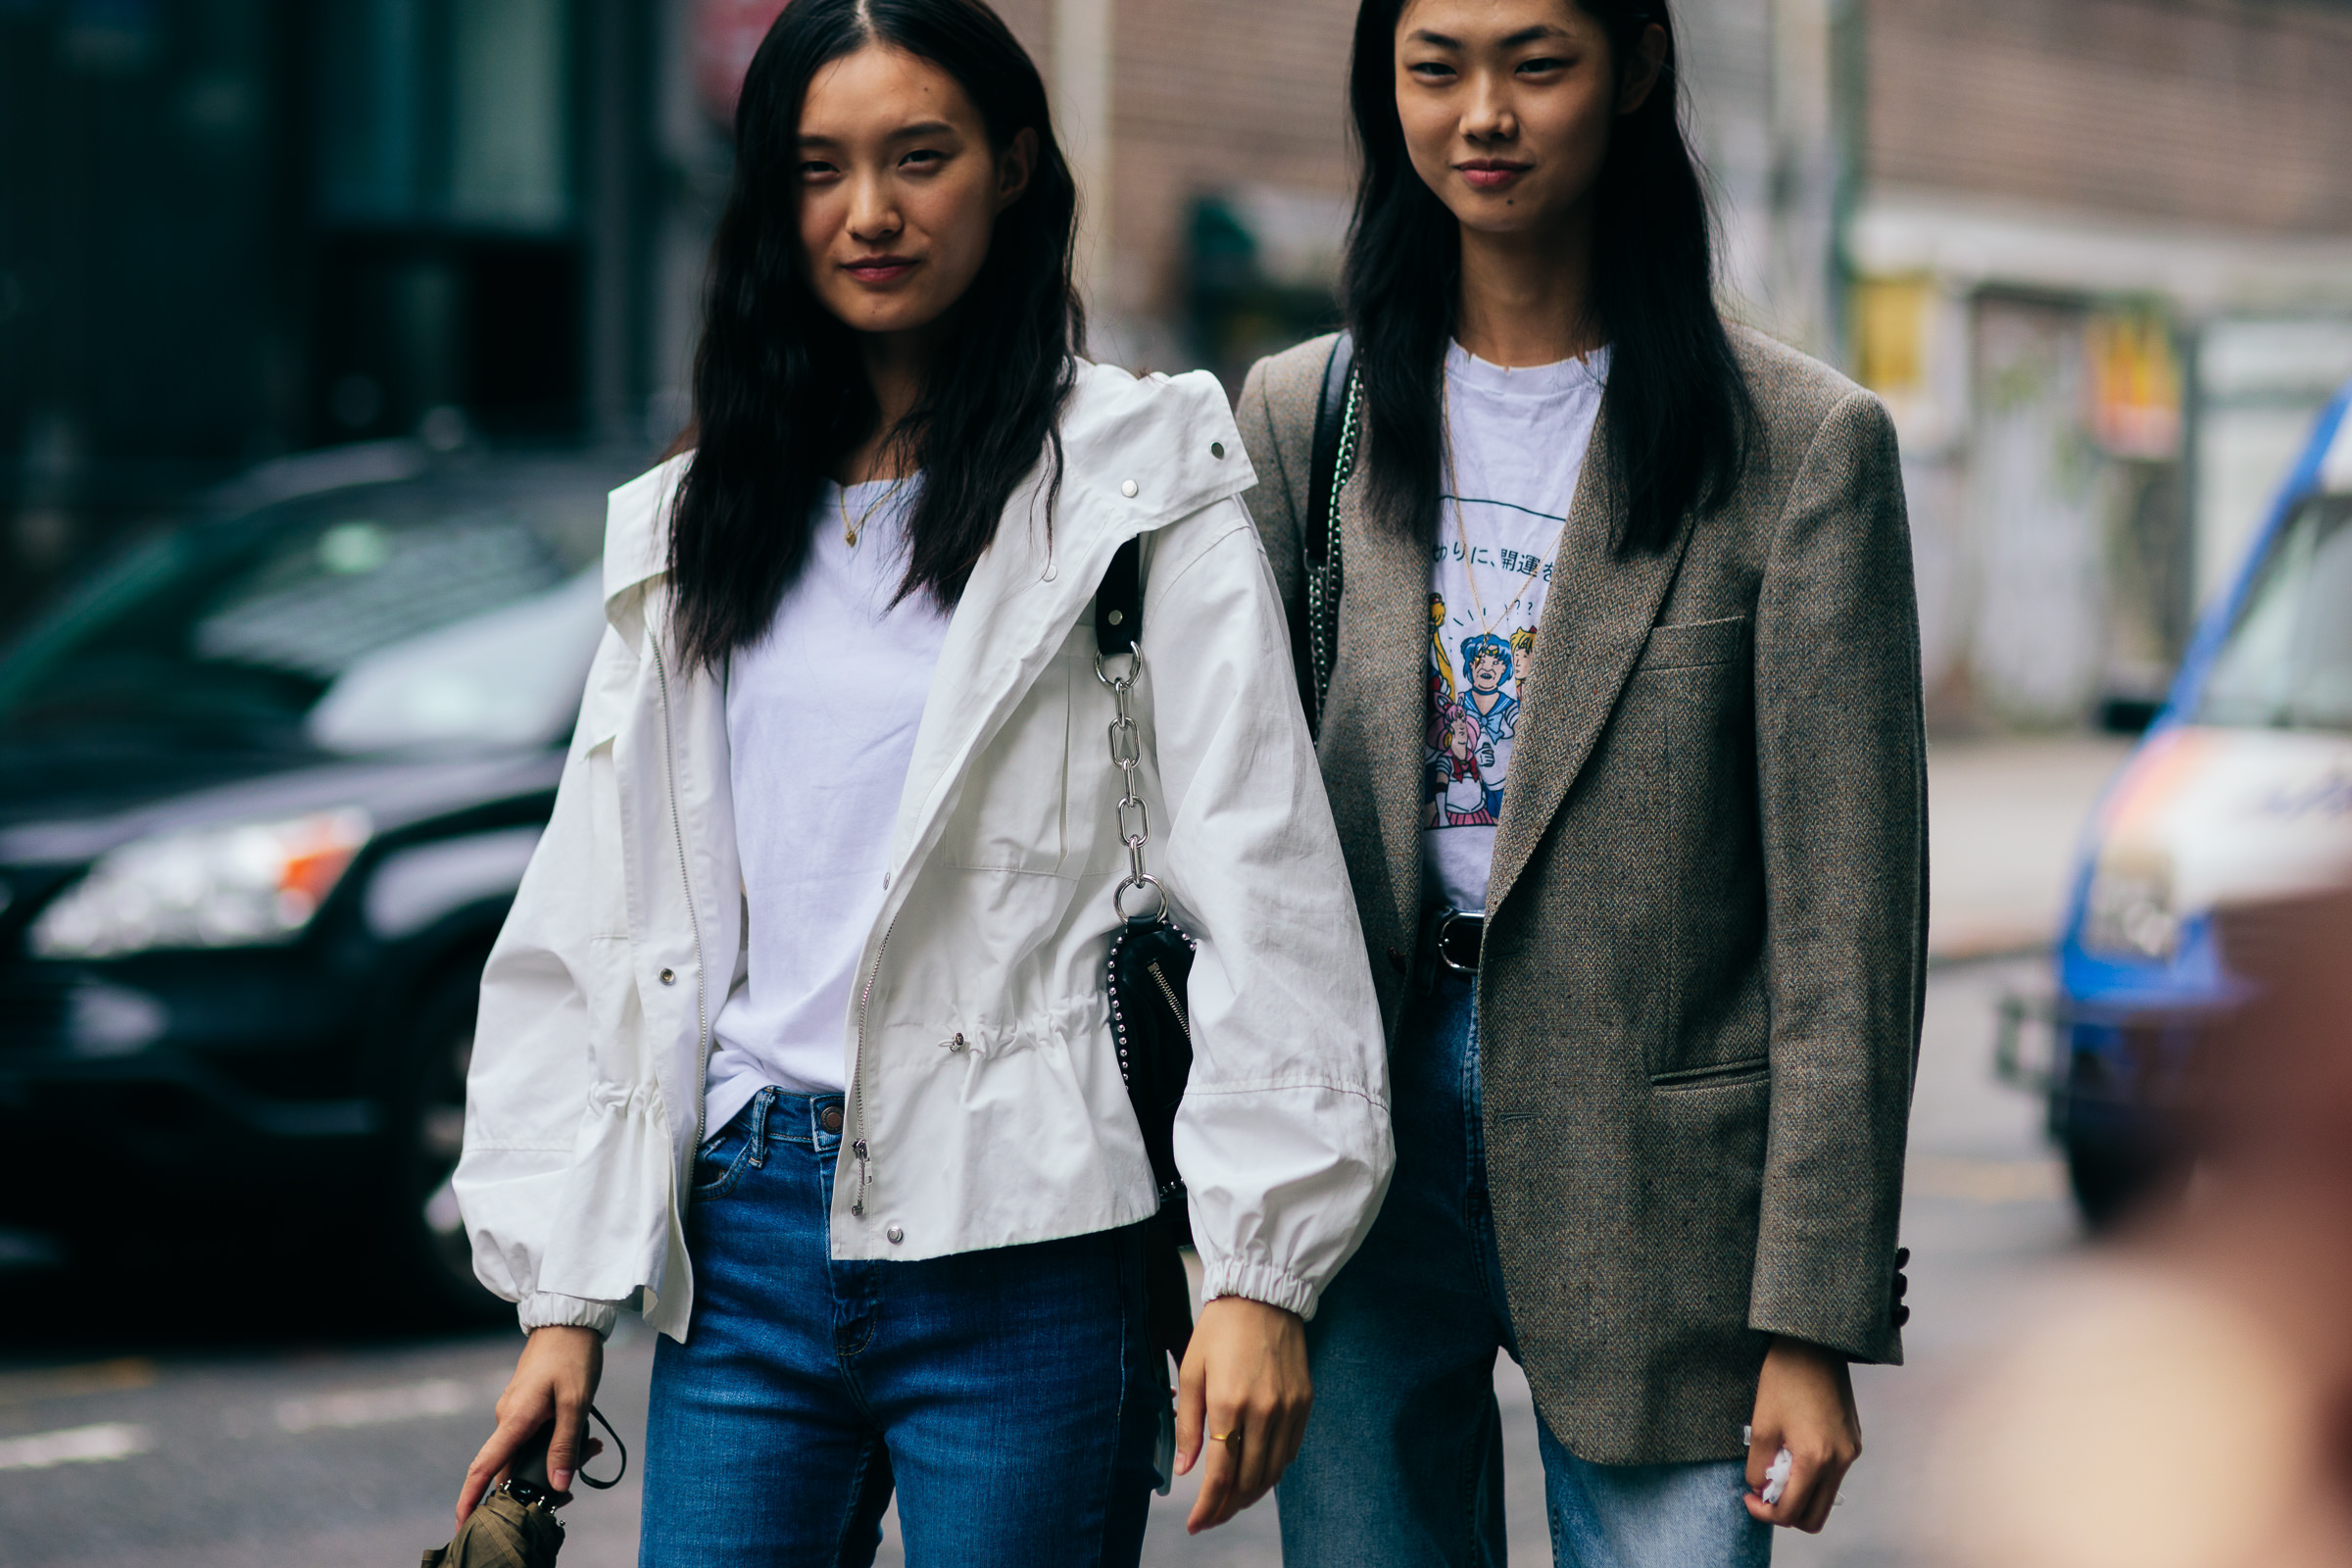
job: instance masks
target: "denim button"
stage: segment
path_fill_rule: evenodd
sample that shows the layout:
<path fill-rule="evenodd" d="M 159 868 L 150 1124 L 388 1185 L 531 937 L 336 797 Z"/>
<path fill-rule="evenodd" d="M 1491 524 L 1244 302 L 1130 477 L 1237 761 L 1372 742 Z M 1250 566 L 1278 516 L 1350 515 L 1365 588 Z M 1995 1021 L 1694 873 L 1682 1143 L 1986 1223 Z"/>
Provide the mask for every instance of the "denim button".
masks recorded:
<path fill-rule="evenodd" d="M 825 1133 L 838 1135 L 843 1125 L 843 1112 L 840 1106 L 828 1106 L 820 1114 L 819 1123 Z"/>
<path fill-rule="evenodd" d="M 886 1229 L 886 1238 L 893 1244 L 903 1243 L 905 1236 L 904 1228 L 899 1225 L 893 1224 Z"/>

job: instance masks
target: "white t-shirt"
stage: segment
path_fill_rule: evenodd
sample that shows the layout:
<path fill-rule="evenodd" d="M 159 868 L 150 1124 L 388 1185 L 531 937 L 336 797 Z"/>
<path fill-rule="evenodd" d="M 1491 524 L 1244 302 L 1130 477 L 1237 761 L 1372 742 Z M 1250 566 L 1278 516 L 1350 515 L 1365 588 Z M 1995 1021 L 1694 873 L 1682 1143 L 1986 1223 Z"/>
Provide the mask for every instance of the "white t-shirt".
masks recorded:
<path fill-rule="evenodd" d="M 765 638 L 730 660 L 725 698 L 736 833 L 748 906 L 748 980 L 718 1010 L 707 1086 L 707 1125 L 715 1131 L 768 1083 L 799 1093 L 840 1092 L 845 1080 L 845 1029 L 859 955 L 884 897 L 883 879 L 900 798 L 949 620 L 927 596 L 917 594 L 888 609 L 903 579 L 906 557 L 906 523 L 920 482 L 875 482 L 843 489 L 828 482 L 817 499 L 808 560 L 784 596 Z M 844 539 L 846 518 L 864 518 L 855 548 Z"/>
<path fill-rule="evenodd" d="M 1424 856 L 1430 896 L 1466 912 L 1484 910 L 1493 851 L 1543 605 L 1605 386 L 1607 351 L 1541 368 L 1504 368 L 1476 359 L 1457 344 L 1449 346 L 1445 374 L 1450 467 L 1444 481 L 1439 532 L 1433 562 L 1425 762 Z"/>

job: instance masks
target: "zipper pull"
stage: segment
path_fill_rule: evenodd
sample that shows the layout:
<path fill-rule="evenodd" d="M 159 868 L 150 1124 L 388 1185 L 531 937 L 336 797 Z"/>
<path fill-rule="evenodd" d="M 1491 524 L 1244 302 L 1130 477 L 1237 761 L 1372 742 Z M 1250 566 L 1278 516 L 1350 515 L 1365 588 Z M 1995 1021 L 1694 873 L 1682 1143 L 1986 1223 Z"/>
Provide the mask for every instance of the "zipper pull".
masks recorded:
<path fill-rule="evenodd" d="M 866 1142 L 861 1139 L 853 1142 L 853 1153 L 857 1163 L 857 1184 L 852 1208 L 853 1215 L 861 1217 L 863 1213 L 863 1199 L 866 1188 L 868 1169 L 868 1152 Z"/>

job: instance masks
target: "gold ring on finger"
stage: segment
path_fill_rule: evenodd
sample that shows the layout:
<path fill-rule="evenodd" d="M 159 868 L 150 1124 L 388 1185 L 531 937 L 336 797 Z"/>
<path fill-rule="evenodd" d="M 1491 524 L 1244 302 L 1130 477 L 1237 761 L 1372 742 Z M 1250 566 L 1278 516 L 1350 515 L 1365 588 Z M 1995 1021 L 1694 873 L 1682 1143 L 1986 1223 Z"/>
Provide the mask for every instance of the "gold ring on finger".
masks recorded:
<path fill-rule="evenodd" d="M 1210 1440 L 1221 1443 L 1238 1446 L 1243 1435 L 1241 1429 L 1236 1429 L 1225 1434 L 1210 1434 Z"/>

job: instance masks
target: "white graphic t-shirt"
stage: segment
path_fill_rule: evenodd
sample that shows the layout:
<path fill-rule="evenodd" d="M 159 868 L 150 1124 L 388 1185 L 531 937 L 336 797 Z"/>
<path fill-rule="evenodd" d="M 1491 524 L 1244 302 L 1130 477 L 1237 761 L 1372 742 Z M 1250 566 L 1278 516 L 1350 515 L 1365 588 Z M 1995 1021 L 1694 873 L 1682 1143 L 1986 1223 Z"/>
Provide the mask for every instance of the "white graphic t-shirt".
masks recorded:
<path fill-rule="evenodd" d="M 718 1010 L 707 1084 L 707 1127 L 715 1132 L 767 1083 L 807 1095 L 844 1088 L 847 1018 L 858 958 L 885 896 L 882 882 L 905 781 L 949 620 L 926 594 L 892 603 L 906 572 L 908 519 L 920 480 L 822 487 L 814 507 L 808 555 L 763 638 L 729 660 L 725 700 L 735 822 L 748 909 L 748 976 Z"/>
<path fill-rule="evenodd" d="M 1507 368 L 1480 361 L 1456 344 L 1449 348 L 1445 372 L 1449 468 L 1445 477 L 1429 607 L 1431 630 L 1425 760 L 1424 853 L 1429 896 L 1464 911 L 1484 910 L 1496 825 L 1500 821 L 1523 697 L 1537 653 L 1537 626 L 1605 386 L 1607 351 L 1544 367 Z"/>

